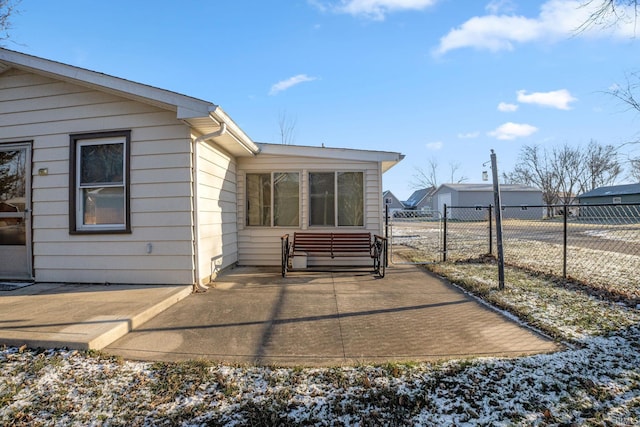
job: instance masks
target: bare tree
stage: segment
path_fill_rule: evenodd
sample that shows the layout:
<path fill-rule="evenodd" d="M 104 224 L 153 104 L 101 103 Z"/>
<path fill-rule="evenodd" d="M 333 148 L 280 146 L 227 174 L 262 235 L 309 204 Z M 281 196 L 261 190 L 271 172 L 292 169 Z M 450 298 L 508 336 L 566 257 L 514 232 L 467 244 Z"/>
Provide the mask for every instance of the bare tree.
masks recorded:
<path fill-rule="evenodd" d="M 567 204 L 571 203 L 576 194 L 583 174 L 583 166 L 585 162 L 585 155 L 580 149 L 572 147 L 565 143 L 560 147 L 554 147 L 550 156 L 551 165 L 555 173 L 555 179 L 558 191 L 556 203 L 560 203 Z"/>
<path fill-rule="evenodd" d="M 427 166 L 426 170 L 419 167 L 415 167 L 415 172 L 412 181 L 410 182 L 410 186 L 415 189 L 419 189 L 432 187 L 436 188 L 438 186 L 437 171 L 438 167 L 438 163 L 436 159 L 432 157 L 427 162 Z"/>
<path fill-rule="evenodd" d="M 602 145 L 592 139 L 585 150 L 583 162 L 583 171 L 580 184 L 580 192 L 590 191 L 598 187 L 610 185 L 614 184 L 616 180 L 622 173 L 622 166 L 618 159 L 617 149 L 611 145 Z"/>
<path fill-rule="evenodd" d="M 542 189 L 543 203 L 549 206 L 554 204 L 558 201 L 559 183 L 557 172 L 553 163 L 546 151 L 541 149 L 538 145 L 529 146 L 525 145 L 522 148 L 518 158 L 518 162 L 513 171 L 506 175 L 510 182 L 533 186 Z M 550 209 L 547 215 L 551 215 Z"/>
<path fill-rule="evenodd" d="M 593 9 L 593 11 L 588 17 L 586 21 L 582 23 L 578 30 L 581 31 L 594 26 L 605 27 L 616 25 L 619 21 L 633 22 L 637 25 L 638 18 L 640 17 L 640 0 L 583 0 L 582 7 Z M 640 104 L 633 93 L 640 87 L 640 75 L 636 72 L 627 75 L 627 84 L 623 87 L 617 87 L 610 92 L 614 96 L 628 105 L 632 108 L 640 112 Z"/>
<path fill-rule="evenodd" d="M 439 186 L 438 173 L 439 165 L 437 160 L 433 157 L 427 161 L 427 168 L 415 167 L 415 172 L 409 186 L 415 189 L 429 188 L 430 187 L 436 188 Z M 461 167 L 460 162 L 449 162 L 450 172 L 450 183 L 460 183 L 465 182 L 469 179 L 466 176 L 457 174 Z"/>
<path fill-rule="evenodd" d="M 622 86 L 617 85 L 611 90 L 608 93 L 618 99 L 630 109 L 640 113 L 640 100 L 637 95 L 640 90 L 640 72 L 633 72 L 626 75 L 626 84 Z M 628 177 L 640 181 L 640 157 L 635 157 L 629 156 L 628 162 L 629 166 Z M 621 145 L 634 144 L 640 143 L 637 139 Z"/>
<path fill-rule="evenodd" d="M 278 120 L 281 142 L 282 144 L 287 145 L 292 145 L 295 141 L 295 135 L 296 119 L 294 118 L 288 117 L 286 111 L 279 113 L 279 120 Z"/>
<path fill-rule="evenodd" d="M 582 2 L 582 7 L 587 7 L 593 10 L 586 20 L 578 29 L 578 31 L 583 31 L 591 27 L 607 27 L 618 24 L 620 22 L 633 22 L 636 28 L 640 14 L 640 0 L 586 0 Z M 608 93 L 619 100 L 633 110 L 640 113 L 640 100 L 638 94 L 640 87 L 640 73 L 636 72 L 626 74 L 626 85 L 617 85 L 611 90 Z M 640 181 L 640 158 L 629 158 L 629 164 L 630 170 L 627 175 L 632 178 Z M 630 143 L 636 143 L 640 141 L 634 141 Z"/>
<path fill-rule="evenodd" d="M 578 193 L 586 192 L 600 186 L 612 184 L 621 173 L 622 168 L 618 159 L 617 149 L 610 145 L 602 145 L 593 140 L 585 148 L 573 147 L 566 143 L 549 151 L 542 149 L 538 146 L 523 146 L 518 158 L 518 163 L 513 171 L 503 174 L 503 180 L 507 183 L 517 183 L 534 186 L 543 191 L 543 202 L 548 206 L 559 203 L 570 204 Z M 552 214 L 551 210 L 547 211 Z"/>
<path fill-rule="evenodd" d="M 11 24 L 11 19 L 17 12 L 17 6 L 21 0 L 0 0 L 0 46 L 4 46 L 4 41 L 9 39 L 10 35 L 9 31 L 12 27 Z"/>
<path fill-rule="evenodd" d="M 632 159 L 629 161 L 630 165 L 629 177 L 634 180 L 640 182 L 640 159 Z"/>
<path fill-rule="evenodd" d="M 467 177 L 463 175 L 459 175 L 456 179 L 456 173 L 460 168 L 461 167 L 459 162 L 451 162 L 449 163 L 450 169 L 450 183 L 462 183 L 468 181 L 468 177 Z"/>
<path fill-rule="evenodd" d="M 608 27 L 614 25 L 619 21 L 631 21 L 636 22 L 639 14 L 640 0 L 587 0 L 582 2 L 582 7 L 591 9 L 593 10 L 587 18 L 587 20 L 578 27 L 578 31 L 583 31 L 594 26 Z M 630 16 L 626 7 L 631 7 L 632 13 Z"/>
<path fill-rule="evenodd" d="M 608 93 L 610 94 L 625 104 L 630 108 L 640 112 L 640 103 L 636 97 L 636 93 L 640 87 L 640 76 L 638 72 L 633 72 L 626 75 L 626 84 L 623 86 L 617 85 Z"/>

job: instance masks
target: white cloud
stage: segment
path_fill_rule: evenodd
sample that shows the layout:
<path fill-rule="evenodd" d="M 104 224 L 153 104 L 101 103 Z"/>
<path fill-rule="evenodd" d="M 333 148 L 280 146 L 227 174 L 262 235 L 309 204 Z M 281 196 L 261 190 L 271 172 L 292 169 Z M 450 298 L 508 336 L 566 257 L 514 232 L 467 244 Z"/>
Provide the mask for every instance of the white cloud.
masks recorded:
<path fill-rule="evenodd" d="M 498 105 L 497 109 L 502 112 L 514 112 L 518 110 L 519 106 L 515 104 L 500 102 Z"/>
<path fill-rule="evenodd" d="M 436 151 L 442 149 L 443 145 L 443 142 L 439 141 L 435 142 L 427 143 L 426 145 L 427 149 L 434 151 Z"/>
<path fill-rule="evenodd" d="M 531 125 L 527 124 L 521 124 L 510 122 L 508 122 L 501 125 L 496 129 L 488 133 L 489 136 L 492 136 L 500 140 L 512 140 L 517 138 L 530 136 L 538 130 L 537 128 Z"/>
<path fill-rule="evenodd" d="M 386 15 L 391 12 L 411 10 L 422 10 L 436 3 L 439 0 L 341 0 L 328 3 L 317 0 L 307 0 L 322 11 L 331 10 L 337 13 L 344 13 L 363 17 L 374 20 L 384 20 Z"/>
<path fill-rule="evenodd" d="M 527 94 L 525 90 L 521 90 L 517 91 L 517 100 L 521 103 L 526 103 L 555 108 L 563 110 L 567 110 L 571 109 L 570 103 L 576 101 L 577 99 L 571 95 L 569 91 L 565 89 L 546 92 L 536 92 Z"/>
<path fill-rule="evenodd" d="M 605 37 L 609 36 L 631 38 L 635 33 L 635 20 L 621 20 L 615 26 L 611 25 L 605 31 L 601 26 L 578 30 L 589 18 L 599 2 L 592 2 L 586 3 L 581 0 L 548 0 L 542 5 L 538 16 L 532 18 L 521 16 L 491 13 L 487 15 L 473 17 L 441 38 L 439 46 L 434 50 L 434 54 L 442 55 L 451 50 L 468 47 L 493 51 L 512 50 L 515 44 L 540 41 L 553 41 L 565 39 L 571 36 L 582 37 Z M 635 12 L 628 6 L 617 4 L 618 13 L 624 16 L 635 16 Z M 499 8 L 495 6 L 486 8 L 490 12 L 505 9 Z"/>
<path fill-rule="evenodd" d="M 485 6 L 485 10 L 486 10 L 491 14 L 497 14 L 501 12 L 506 13 L 510 13 L 514 11 L 516 7 L 511 0 L 492 0 Z"/>
<path fill-rule="evenodd" d="M 456 136 L 461 139 L 470 139 L 477 138 L 480 134 L 480 132 L 476 131 L 475 132 L 461 133 L 460 133 Z"/>
<path fill-rule="evenodd" d="M 305 74 L 300 74 L 281 81 L 273 85 L 270 90 L 269 95 L 275 95 L 280 92 L 288 89 L 292 87 L 301 83 L 306 82 L 317 80 L 317 77 L 310 77 Z"/>

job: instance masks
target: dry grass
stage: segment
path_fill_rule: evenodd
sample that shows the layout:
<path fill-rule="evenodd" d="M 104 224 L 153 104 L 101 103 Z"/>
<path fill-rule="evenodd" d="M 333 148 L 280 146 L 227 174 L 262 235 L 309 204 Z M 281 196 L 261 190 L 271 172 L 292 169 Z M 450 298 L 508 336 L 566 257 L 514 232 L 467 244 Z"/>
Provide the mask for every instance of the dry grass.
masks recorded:
<path fill-rule="evenodd" d="M 5 348 L 0 350 L 0 425 L 49 426 L 122 425 L 133 426 L 162 425 L 258 426 L 265 425 L 323 426 L 442 425 L 506 425 L 541 426 L 579 425 L 597 426 L 640 425 L 640 310 L 609 298 L 610 294 L 565 284 L 546 276 L 511 267 L 506 268 L 506 290 L 497 291 L 497 266 L 491 263 L 452 263 L 433 264 L 432 270 L 490 303 L 511 313 L 560 340 L 574 344 L 572 348 L 553 354 L 513 358 L 491 358 L 422 363 L 326 368 L 290 368 L 220 365 L 207 361 L 180 363 L 139 363 L 106 356 L 98 352 Z"/>

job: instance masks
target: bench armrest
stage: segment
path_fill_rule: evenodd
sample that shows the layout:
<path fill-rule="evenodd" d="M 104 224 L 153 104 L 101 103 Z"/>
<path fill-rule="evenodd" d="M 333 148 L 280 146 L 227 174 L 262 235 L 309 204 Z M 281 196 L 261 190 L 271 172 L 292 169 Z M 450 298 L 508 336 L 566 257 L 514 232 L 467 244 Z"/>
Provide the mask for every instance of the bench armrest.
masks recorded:
<path fill-rule="evenodd" d="M 285 278 L 288 268 L 288 262 L 290 255 L 290 249 L 289 234 L 284 234 L 286 235 L 281 236 L 281 267 L 282 277 Z"/>
<path fill-rule="evenodd" d="M 292 243 L 290 242 L 290 238 L 288 233 L 281 236 L 281 243 L 282 253 L 283 257 L 287 257 L 287 258 L 291 256 L 291 247 Z"/>

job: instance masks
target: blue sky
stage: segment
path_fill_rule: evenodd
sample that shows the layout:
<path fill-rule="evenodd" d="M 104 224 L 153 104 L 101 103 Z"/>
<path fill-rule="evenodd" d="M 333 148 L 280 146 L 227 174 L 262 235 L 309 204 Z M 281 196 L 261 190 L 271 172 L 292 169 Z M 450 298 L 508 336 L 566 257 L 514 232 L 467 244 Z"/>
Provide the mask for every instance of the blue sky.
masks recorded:
<path fill-rule="evenodd" d="M 502 0 L 310 0 L 148 1 L 21 0 L 7 48 L 179 92 L 218 104 L 257 142 L 280 143 L 280 117 L 294 121 L 294 144 L 402 152 L 407 158 L 384 175 L 384 186 L 403 200 L 410 195 L 416 167 L 426 169 L 430 159 L 437 161 L 440 182 L 450 181 L 450 164 L 460 164 L 456 178 L 463 174 L 471 182 L 481 182 L 481 173 L 492 148 L 497 152 L 500 173 L 514 168 L 521 146 L 537 144 L 546 149 L 561 144 L 582 145 L 593 139 L 601 143 L 617 145 L 639 138 L 640 117 L 608 93 L 614 85 L 626 85 L 628 75 L 639 69 L 640 47 L 632 20 L 623 20 L 613 27 L 574 31 L 589 12 L 579 1 L 565 0 L 532 1 Z"/>

